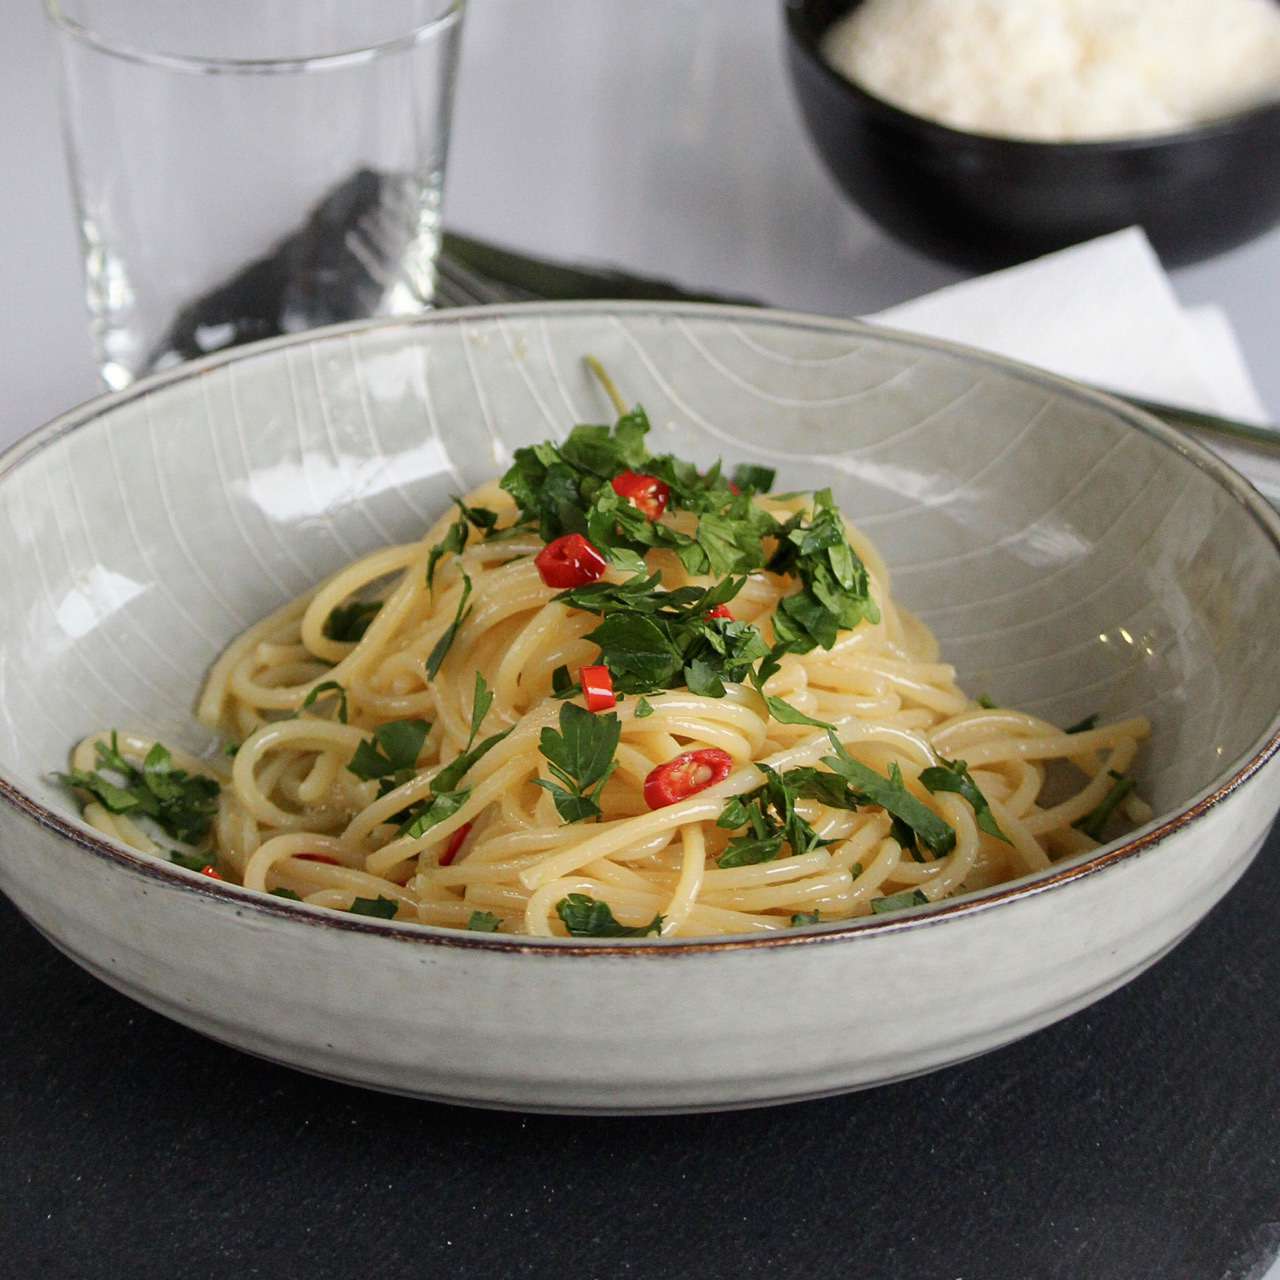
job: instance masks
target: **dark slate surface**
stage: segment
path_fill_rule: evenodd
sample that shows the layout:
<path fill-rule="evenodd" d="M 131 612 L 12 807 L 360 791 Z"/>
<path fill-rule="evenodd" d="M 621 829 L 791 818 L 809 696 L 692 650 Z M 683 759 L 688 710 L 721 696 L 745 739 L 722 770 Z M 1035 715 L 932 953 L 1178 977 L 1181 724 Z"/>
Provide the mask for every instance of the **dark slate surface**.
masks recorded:
<path fill-rule="evenodd" d="M 0 900 L 0 1275 L 47 1280 L 115 1280 L 472 1275 L 589 1280 L 594 1277 L 910 1277 L 915 1280 L 1257 1280 L 1280 1249 L 1280 949 L 1275 945 L 1280 889 L 1280 836 L 1274 835 L 1250 873 L 1198 931 L 1152 971 L 1100 1005 L 1002 1052 L 915 1082 L 836 1099 L 757 1112 L 658 1119 L 567 1119 L 474 1112 L 390 1098 L 316 1080 L 236 1054 L 145 1011 L 80 973 Z"/>

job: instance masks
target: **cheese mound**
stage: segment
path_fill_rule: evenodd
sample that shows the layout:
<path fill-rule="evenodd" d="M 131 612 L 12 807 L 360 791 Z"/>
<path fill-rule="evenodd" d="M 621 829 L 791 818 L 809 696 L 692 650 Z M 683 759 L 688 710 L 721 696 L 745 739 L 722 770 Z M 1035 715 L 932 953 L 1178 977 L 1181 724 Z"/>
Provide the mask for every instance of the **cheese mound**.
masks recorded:
<path fill-rule="evenodd" d="M 1273 0 L 867 0 L 827 32 L 822 52 L 835 69 L 868 91 L 912 113 L 969 132 L 1048 141 L 1082 141 L 1177 131 L 1280 98 L 1280 4 Z"/>

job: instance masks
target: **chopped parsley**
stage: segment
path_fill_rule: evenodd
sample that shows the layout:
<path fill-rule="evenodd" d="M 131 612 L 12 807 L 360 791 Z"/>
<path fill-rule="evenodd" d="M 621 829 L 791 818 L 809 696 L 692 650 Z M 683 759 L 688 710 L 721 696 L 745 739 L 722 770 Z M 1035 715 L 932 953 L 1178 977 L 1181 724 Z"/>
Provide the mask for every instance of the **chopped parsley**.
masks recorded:
<path fill-rule="evenodd" d="M 354 643 L 362 639 L 373 619 L 382 607 L 382 601 L 355 601 L 348 604 L 335 607 L 326 619 L 323 629 L 325 637 L 334 641 Z"/>
<path fill-rule="evenodd" d="M 822 758 L 837 777 L 810 770 L 806 793 L 833 807 L 854 808 L 867 803 L 879 805 L 896 820 L 895 837 L 909 849 L 919 843 L 938 858 L 949 853 L 955 846 L 955 832 L 947 823 L 907 790 L 898 764 L 891 764 L 887 777 L 853 759 L 832 732 L 829 736 L 837 755 Z"/>
<path fill-rule="evenodd" d="M 819 923 L 820 919 L 820 914 L 817 910 L 812 912 L 803 912 L 791 914 L 790 923 L 792 927 L 799 927 Z"/>
<path fill-rule="evenodd" d="M 499 932 L 501 924 L 501 918 L 495 914 L 485 911 L 476 910 L 471 913 L 466 928 L 471 931 L 484 932 Z"/>
<path fill-rule="evenodd" d="M 348 702 L 346 690 L 341 684 L 335 681 L 329 680 L 316 685 L 308 694 L 302 705 L 303 710 L 310 708 L 321 698 L 336 694 L 338 700 L 337 704 L 338 718 L 342 724 L 348 724 Z"/>
<path fill-rule="evenodd" d="M 396 900 L 380 896 L 373 898 L 366 898 L 356 897 L 348 910 L 352 914 L 390 920 L 396 916 L 398 909 L 398 904 Z"/>
<path fill-rule="evenodd" d="M 273 889 L 268 891 L 270 895 L 291 901 L 297 902 L 301 902 L 302 898 L 295 891 L 282 887 Z"/>
<path fill-rule="evenodd" d="M 766 780 L 761 786 L 750 792 L 730 799 L 717 823 L 722 829 L 745 828 L 744 834 L 732 838 L 716 864 L 725 869 L 770 861 L 778 857 L 784 844 L 789 846 L 793 855 L 800 856 L 824 845 L 811 825 L 797 812 L 795 803 L 802 793 L 795 783 L 797 774 L 808 772 L 800 770 L 781 775 L 766 765 L 759 765 Z"/>
<path fill-rule="evenodd" d="M 169 853 L 169 859 L 172 863 L 190 871 L 199 872 L 210 863 L 210 856 L 208 852 L 186 853 L 172 849 Z"/>
<path fill-rule="evenodd" d="M 900 892 L 889 896 L 872 899 L 870 903 L 871 911 L 875 914 L 882 914 L 901 910 L 914 906 L 927 904 L 930 900 L 920 889 L 914 889 Z"/>
<path fill-rule="evenodd" d="M 827 722 L 810 717 L 781 698 L 767 695 L 765 701 L 772 717 L 781 723 L 795 725 L 807 725 L 832 731 L 834 726 Z"/>
<path fill-rule="evenodd" d="M 554 669 L 552 675 L 552 696 L 557 699 L 565 699 L 581 694 L 581 685 L 573 680 L 566 666 L 562 665 Z"/>
<path fill-rule="evenodd" d="M 485 718 L 494 700 L 494 694 L 488 687 L 483 675 L 477 670 L 475 677 L 473 703 L 467 749 L 472 747 Z"/>
<path fill-rule="evenodd" d="M 562 821 L 566 824 L 601 815 L 599 796 L 616 768 L 615 754 L 621 734 L 621 725 L 616 713 L 595 714 L 574 703 L 567 702 L 562 705 L 559 715 L 559 731 L 549 726 L 542 728 L 539 746 L 554 780 L 537 778 L 534 783 L 551 794 Z"/>
<path fill-rule="evenodd" d="M 787 652 L 804 653 L 816 647 L 833 648 L 840 630 L 856 627 L 861 621 L 878 622 L 881 614 L 870 595 L 867 570 L 848 542 L 844 525 L 829 489 L 815 492 L 812 513 L 800 512 L 777 529 L 778 549 L 767 567 L 774 573 L 795 575 L 802 584 L 802 591 L 784 598 L 775 611 L 774 628 L 778 640 Z"/>
<path fill-rule="evenodd" d="M 769 493 L 775 483 L 776 473 L 773 469 L 751 464 L 741 464 L 733 470 L 732 483 L 743 492 Z"/>
<path fill-rule="evenodd" d="M 645 697 L 640 697 L 636 705 L 633 715 L 633 719 L 641 719 L 646 718 L 654 714 L 654 708 Z"/>
<path fill-rule="evenodd" d="M 608 904 L 581 893 L 571 893 L 556 903 L 556 912 L 571 936 L 616 938 L 639 937 L 660 933 L 664 917 L 657 915 L 646 925 L 635 927 L 622 926 L 615 918 Z"/>
<path fill-rule="evenodd" d="M 984 709 L 990 710 L 997 708 L 997 703 L 986 694 L 980 694 L 976 700 L 977 704 Z"/>
<path fill-rule="evenodd" d="M 461 627 L 469 612 L 467 606 L 472 590 L 472 580 L 464 571 L 462 575 L 463 587 L 454 618 L 435 644 L 428 657 L 426 664 L 427 673 L 430 680 L 435 678 Z"/>
<path fill-rule="evenodd" d="M 445 554 L 460 554 L 466 548 L 471 526 L 487 534 L 493 531 L 498 519 L 497 513 L 487 508 L 472 508 L 467 506 L 460 497 L 454 496 L 452 500 L 458 508 L 460 514 L 449 526 L 443 538 L 433 546 L 429 554 L 426 573 L 426 585 L 430 591 L 433 587 L 434 576 L 439 562 Z"/>
<path fill-rule="evenodd" d="M 1072 735 L 1090 731 L 1096 727 L 1099 719 L 1099 713 L 1092 713 L 1073 725 L 1065 729 L 1065 733 Z"/>
<path fill-rule="evenodd" d="M 1073 825 L 1094 840 L 1103 841 L 1105 828 L 1118 807 L 1134 788 L 1136 782 L 1130 777 L 1108 769 L 1109 776 L 1115 781 L 1108 792 L 1096 808 L 1084 817 L 1076 821 Z"/>
<path fill-rule="evenodd" d="M 546 542 L 572 532 L 585 535 L 614 565 L 632 574 L 622 583 L 602 581 L 561 593 L 557 601 L 602 616 L 601 624 L 585 638 L 598 645 L 618 693 L 644 693 L 683 686 L 702 696 L 724 697 L 725 683 L 768 679 L 782 654 L 833 646 L 840 630 L 879 618 L 865 567 L 854 551 L 829 491 L 815 493 L 812 507 L 781 523 L 751 499 L 773 487 L 774 473 L 766 468 L 745 464 L 727 481 L 718 464 L 705 473 L 670 455 L 650 455 L 644 441 L 650 426 L 641 408 L 622 414 L 614 427 L 578 425 L 560 445 L 549 442 L 519 449 L 501 483 L 519 509 L 517 528 L 536 531 Z M 710 621 L 705 614 L 739 594 L 747 574 L 765 568 L 797 579 L 801 591 L 784 597 L 774 616 L 777 644 L 771 652 L 757 627 L 742 621 Z M 644 471 L 669 487 L 668 511 L 693 513 L 697 518 L 691 533 L 651 519 L 613 490 L 610 481 L 624 470 Z M 711 587 L 663 591 L 660 575 L 648 575 L 641 556 L 658 546 L 674 552 L 690 575 L 714 575 L 722 579 Z M 555 696 L 569 696 L 568 679 L 554 686 Z"/>
<path fill-rule="evenodd" d="M 109 745 L 100 741 L 96 744 L 98 769 L 93 771 L 73 770 L 56 776 L 66 785 L 90 794 L 111 813 L 150 817 L 168 836 L 188 844 L 196 844 L 207 835 L 216 812 L 220 786 L 214 779 L 173 768 L 171 753 L 161 743 L 155 743 L 148 752 L 139 771 L 120 754 L 117 733 L 112 731 Z M 102 769 L 113 775 L 117 780 L 104 776 Z"/>
<path fill-rule="evenodd" d="M 642 694 L 666 688 L 687 687 L 706 696 L 723 697 L 723 682 L 747 679 L 754 665 L 767 655 L 768 649 L 759 630 L 749 623 L 709 621 L 707 613 L 734 598 L 746 581 L 742 578 L 727 578 L 709 588 L 687 587 L 672 591 L 662 590 L 660 576 L 639 574 L 619 584 L 600 582 L 561 593 L 555 600 L 602 616 L 602 623 L 584 637 L 601 648 L 601 661 L 609 668 L 616 692 Z"/>
<path fill-rule="evenodd" d="M 431 793 L 426 800 L 410 808 L 405 819 L 397 833 L 398 837 L 417 839 L 433 827 L 453 816 L 470 798 L 470 789 L 462 789 L 454 791 L 446 790 Z"/>
<path fill-rule="evenodd" d="M 1011 843 L 999 826 L 986 799 L 969 772 L 966 762 L 962 760 L 949 761 L 940 757 L 940 765 L 927 768 L 920 775 L 921 782 L 931 793 L 952 792 L 960 795 L 973 808 L 979 829 L 1007 843 Z"/>
<path fill-rule="evenodd" d="M 349 771 L 365 781 L 379 779 L 379 797 L 412 779 L 416 771 L 417 760 L 431 726 L 421 718 L 388 722 L 376 728 L 371 739 L 361 742 L 348 765 Z"/>
<path fill-rule="evenodd" d="M 471 787 L 458 789 L 458 785 L 476 763 L 490 753 L 511 731 L 508 727 L 498 733 L 492 733 L 481 742 L 475 740 L 493 703 L 493 691 L 477 670 L 474 697 L 471 702 L 471 730 L 465 750 L 431 778 L 431 794 L 409 809 L 397 834 L 415 840 L 457 813 L 471 798 Z"/>

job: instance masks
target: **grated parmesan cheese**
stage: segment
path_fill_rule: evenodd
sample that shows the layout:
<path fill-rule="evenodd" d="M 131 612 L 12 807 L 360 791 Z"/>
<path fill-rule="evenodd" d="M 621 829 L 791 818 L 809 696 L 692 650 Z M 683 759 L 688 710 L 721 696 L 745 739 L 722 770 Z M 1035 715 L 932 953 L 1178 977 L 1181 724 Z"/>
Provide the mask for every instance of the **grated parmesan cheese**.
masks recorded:
<path fill-rule="evenodd" d="M 1280 4 L 1273 0 L 867 0 L 827 33 L 822 51 L 833 67 L 872 93 L 912 113 L 970 132 L 1053 141 L 1090 140 L 1174 131 L 1280 98 Z"/>

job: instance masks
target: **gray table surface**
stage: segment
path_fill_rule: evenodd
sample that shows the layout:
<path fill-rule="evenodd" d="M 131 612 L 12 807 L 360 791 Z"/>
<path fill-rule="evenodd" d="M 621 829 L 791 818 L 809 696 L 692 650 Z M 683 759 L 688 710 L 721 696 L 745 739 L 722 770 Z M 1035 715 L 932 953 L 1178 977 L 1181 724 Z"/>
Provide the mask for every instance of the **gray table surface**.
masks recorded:
<path fill-rule="evenodd" d="M 893 244 L 843 201 L 807 142 L 782 69 L 780 5 L 773 0 L 472 0 L 467 30 L 447 203 L 448 222 L 461 230 L 536 252 L 662 274 L 688 285 L 757 297 L 788 308 L 854 315 L 879 309 L 958 279 L 960 275 Z M 0 413 L 0 447 L 98 390 L 86 333 L 76 239 L 59 133 L 51 44 L 37 0 L 5 0 L 6 24 L 0 50 L 0 165 L 7 178 L 0 191 L 0 242 L 4 242 L 0 346 L 5 374 Z M 1273 356 L 1280 325 L 1280 228 L 1248 247 L 1174 274 L 1175 289 L 1186 303 L 1220 302 L 1235 324 L 1272 418 L 1280 420 L 1280 365 Z"/>

